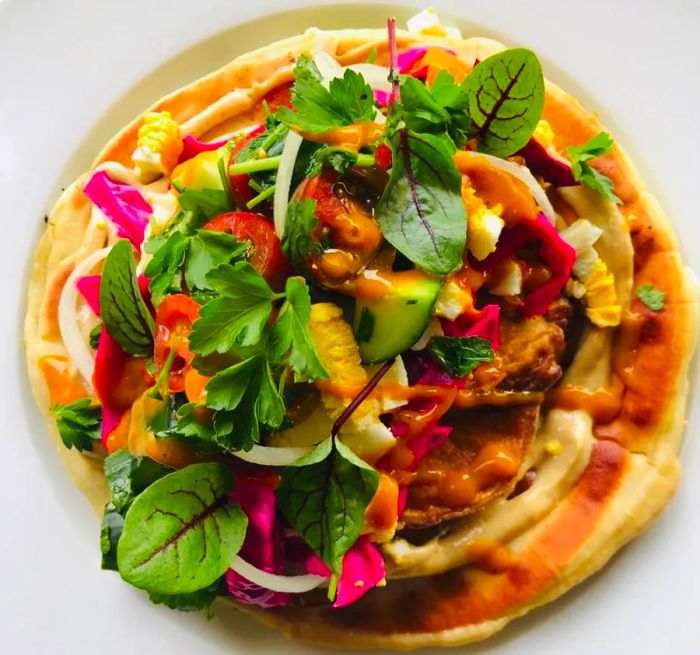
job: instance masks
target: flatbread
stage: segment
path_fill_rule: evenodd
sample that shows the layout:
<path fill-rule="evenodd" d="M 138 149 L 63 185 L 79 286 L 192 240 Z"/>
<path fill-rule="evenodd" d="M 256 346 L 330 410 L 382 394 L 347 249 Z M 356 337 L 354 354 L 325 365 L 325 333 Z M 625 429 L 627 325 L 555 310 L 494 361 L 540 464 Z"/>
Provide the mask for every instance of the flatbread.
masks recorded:
<path fill-rule="evenodd" d="M 623 202 L 619 211 L 582 187 L 561 191 L 561 201 L 607 229 L 598 251 L 616 276 L 618 295 L 627 311 L 618 331 L 589 329 L 562 384 L 595 391 L 615 379 L 620 382 L 621 410 L 613 420 L 603 424 L 594 405 L 561 407 L 547 411 L 526 465 L 538 473 L 530 488 L 510 498 L 502 497 L 423 545 L 398 540 L 384 547 L 390 581 L 387 587 L 372 590 L 359 602 L 345 609 L 293 606 L 271 610 L 240 606 L 291 637 L 319 645 L 335 647 L 408 649 L 436 645 L 455 645 L 483 639 L 502 629 L 510 620 L 554 599 L 603 566 L 618 549 L 641 532 L 666 504 L 677 486 L 679 471 L 677 455 L 681 442 L 688 386 L 688 366 L 696 343 L 698 306 L 695 287 L 681 261 L 669 221 L 618 144 L 599 164 Z M 261 99 L 276 86 L 291 82 L 293 61 L 300 52 L 325 50 L 343 65 L 363 61 L 374 48 L 381 63 L 387 58 L 384 30 L 346 30 L 327 32 L 311 31 L 255 51 L 158 101 L 150 111 L 168 110 L 186 133 L 207 140 L 261 121 Z M 43 355 L 65 355 L 56 317 L 59 294 L 75 264 L 106 245 L 107 233 L 91 216 L 90 204 L 81 191 L 86 175 L 68 187 L 50 214 L 47 229 L 38 246 L 30 282 L 24 339 L 30 378 L 40 408 L 48 414 L 48 392 L 36 365 Z M 557 86 L 548 82 L 544 115 L 554 129 L 557 148 L 584 142 L 602 129 L 597 119 Z M 100 461 L 61 448 L 52 420 L 49 427 L 71 477 L 100 512 L 107 497 Z M 493 40 L 474 38 L 462 41 L 399 33 L 399 48 L 429 43 L 449 47 L 471 64 L 503 48 Z M 141 117 L 137 117 L 102 150 L 93 166 L 112 161 L 129 166 Z M 634 297 L 631 290 L 649 282 L 668 292 L 663 312 L 652 313 Z"/>

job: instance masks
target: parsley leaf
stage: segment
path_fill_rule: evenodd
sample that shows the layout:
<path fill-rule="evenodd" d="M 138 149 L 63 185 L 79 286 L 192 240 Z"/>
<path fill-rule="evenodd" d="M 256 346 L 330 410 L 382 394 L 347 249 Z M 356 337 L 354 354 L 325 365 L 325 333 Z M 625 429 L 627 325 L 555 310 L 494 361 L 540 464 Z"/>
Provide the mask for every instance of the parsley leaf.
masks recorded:
<path fill-rule="evenodd" d="M 636 289 L 636 295 L 644 305 L 654 312 L 659 312 L 664 308 L 665 304 L 666 292 L 656 288 L 651 284 L 645 284 Z"/>
<path fill-rule="evenodd" d="M 314 250 L 314 243 L 311 233 L 318 221 L 315 216 L 316 201 L 311 199 L 304 199 L 300 201 L 296 200 L 289 203 L 284 233 L 281 242 L 281 248 L 296 268 L 302 268 L 303 264 Z"/>
<path fill-rule="evenodd" d="M 189 288 L 205 291 L 212 289 L 206 280 L 208 273 L 218 266 L 241 258 L 247 250 L 247 245 L 241 242 L 234 236 L 227 233 L 199 229 L 191 237 L 181 232 L 175 232 L 163 240 L 152 240 L 147 243 L 146 250 L 155 254 L 145 269 L 145 275 L 151 279 L 149 287 L 153 301 L 156 306 L 169 294 L 182 292 L 183 272 L 184 266 L 184 280 Z"/>
<path fill-rule="evenodd" d="M 159 305 L 165 296 L 174 293 L 180 293 L 182 289 L 182 277 L 181 268 L 184 263 L 188 246 L 188 237 L 181 232 L 174 232 L 169 236 L 162 239 L 152 239 L 147 242 L 144 249 L 153 255 L 144 272 L 150 280 L 149 288 L 154 305 Z"/>
<path fill-rule="evenodd" d="M 74 448 L 79 451 L 88 451 L 92 449 L 93 443 L 99 441 L 101 437 L 101 409 L 99 405 L 92 405 L 90 398 L 85 398 L 66 405 L 58 403 L 53 406 L 51 410 L 55 417 L 58 431 L 63 443 L 66 448 Z"/>
<path fill-rule="evenodd" d="M 448 374 L 454 377 L 464 377 L 477 368 L 480 363 L 492 361 L 494 354 L 490 341 L 479 337 L 433 337 L 428 344 L 429 350 Z"/>
<path fill-rule="evenodd" d="M 126 240 L 120 240 L 111 249 L 105 261 L 100 288 L 100 304 L 103 323 L 109 334 L 127 353 L 137 356 L 147 356 L 152 354 L 154 333 L 155 328 L 153 319 L 142 298 L 137 281 L 131 243 Z"/>
<path fill-rule="evenodd" d="M 104 468 L 105 476 L 110 493 L 112 506 L 116 511 L 124 515 L 137 495 L 138 495 L 154 482 L 175 469 L 168 466 L 164 466 L 145 456 L 133 457 L 127 448 L 122 448 L 109 455 L 104 461 Z"/>
<path fill-rule="evenodd" d="M 401 95 L 404 120 L 408 128 L 416 132 L 424 132 L 439 134 L 447 131 L 458 148 L 463 148 L 467 141 L 467 133 L 470 128 L 470 120 L 466 110 L 469 98 L 466 79 L 461 85 L 457 84 L 452 76 L 446 71 L 441 71 L 431 89 L 413 76 L 401 76 Z"/>
<path fill-rule="evenodd" d="M 284 403 L 273 379 L 269 361 L 266 353 L 260 352 L 229 367 L 213 376 L 207 385 L 207 406 L 218 411 L 214 418 L 215 440 L 223 448 L 230 451 L 249 449 L 260 440 L 260 424 L 276 429 L 282 422 L 285 411 Z"/>
<path fill-rule="evenodd" d="M 198 442 L 202 444 L 213 441 L 215 436 L 215 432 L 211 420 L 212 412 L 205 407 L 200 406 L 196 403 L 187 403 L 180 406 L 176 412 L 176 424 L 164 432 L 156 433 L 157 436 L 171 437 Z"/>
<path fill-rule="evenodd" d="M 259 340 L 272 309 L 272 301 L 282 296 L 274 293 L 265 280 L 247 262 L 241 261 L 233 265 L 225 264 L 219 266 L 206 276 L 207 283 L 221 296 L 204 305 L 200 312 L 200 318 L 194 323 L 190 339 L 190 349 L 198 355 L 205 356 L 215 352 L 226 353 L 236 345 L 248 346 L 256 344 Z"/>
<path fill-rule="evenodd" d="M 325 164 L 330 165 L 339 175 L 343 175 L 357 163 L 358 157 L 357 153 L 339 148 L 326 146 L 318 149 L 314 152 L 309 161 L 305 173 L 305 177 L 313 177 L 320 174 Z"/>
<path fill-rule="evenodd" d="M 179 204 L 183 211 L 191 213 L 195 218 L 181 227 L 190 229 L 202 227 L 207 221 L 216 216 L 233 210 L 233 208 L 229 194 L 226 190 L 205 188 L 203 189 L 185 188 L 180 194 L 178 200 Z"/>
<path fill-rule="evenodd" d="M 248 246 L 236 237 L 225 232 L 218 232 L 206 230 L 199 230 L 190 240 L 184 272 L 185 280 L 190 289 L 196 288 L 202 290 L 212 289 L 206 278 L 208 274 L 215 268 L 222 264 L 227 264 L 242 257 L 246 253 Z"/>
<path fill-rule="evenodd" d="M 307 455 L 283 470 L 281 483 L 276 492 L 279 510 L 290 525 L 323 560 L 337 578 L 341 572 L 343 556 L 355 542 L 362 527 L 365 511 L 377 488 L 379 477 L 377 471 L 360 459 L 338 439 L 330 437 L 317 446 Z"/>
<path fill-rule="evenodd" d="M 609 200 L 621 205 L 621 200 L 614 194 L 612 181 L 589 164 L 590 160 L 607 154 L 611 151 L 614 142 L 607 132 L 600 132 L 583 145 L 567 147 L 567 151 L 571 159 L 572 172 L 576 180 L 585 184 Z"/>
<path fill-rule="evenodd" d="M 318 356 L 308 327 L 311 311 L 311 306 L 308 288 L 303 278 L 299 277 L 292 277 L 287 279 L 286 286 L 286 299 L 280 310 L 277 320 L 272 329 L 270 340 L 270 354 L 273 359 L 280 360 L 289 352 L 289 365 L 295 371 L 295 381 L 306 380 L 327 379 L 328 374 Z"/>
<path fill-rule="evenodd" d="M 314 133 L 326 132 L 332 129 L 349 125 L 355 122 L 373 120 L 375 111 L 372 90 L 361 75 L 351 70 L 346 70 L 343 77 L 331 80 L 328 89 L 321 83 L 321 76 L 316 66 L 308 56 L 300 56 L 294 68 L 295 82 L 292 91 L 292 103 L 296 112 L 285 106 L 279 108 L 276 115 L 281 122 L 293 128 Z"/>

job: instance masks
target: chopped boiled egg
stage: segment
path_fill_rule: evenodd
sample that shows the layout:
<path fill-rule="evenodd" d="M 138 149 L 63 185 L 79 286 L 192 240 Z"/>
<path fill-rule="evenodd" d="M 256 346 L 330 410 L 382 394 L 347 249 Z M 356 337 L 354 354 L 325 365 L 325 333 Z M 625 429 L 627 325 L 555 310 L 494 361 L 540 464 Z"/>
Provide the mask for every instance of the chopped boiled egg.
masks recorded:
<path fill-rule="evenodd" d="M 586 314 L 593 324 L 599 327 L 610 327 L 619 325 L 621 318 L 621 307 L 618 303 L 615 287 L 615 279 L 593 246 L 604 232 L 585 219 L 578 219 L 560 233 L 562 238 L 576 250 L 577 257 L 573 267 L 573 272 L 579 281 L 578 285 L 571 287 L 571 295 L 578 298 L 583 297 L 587 306 Z M 581 295 L 581 284 L 584 289 Z"/>
<path fill-rule="evenodd" d="M 473 300 L 471 291 L 462 287 L 454 281 L 448 280 L 441 289 L 434 310 L 435 315 L 453 321 L 467 309 L 473 306 Z"/>
<path fill-rule="evenodd" d="M 461 38 L 461 33 L 455 28 L 444 27 L 441 23 L 438 15 L 434 8 L 430 7 L 421 11 L 407 20 L 407 28 L 410 33 L 424 35 L 443 37 L 448 36 L 455 38 Z"/>
<path fill-rule="evenodd" d="M 162 175 L 170 172 L 175 166 L 183 148 L 183 143 L 178 124 L 172 118 L 168 111 L 161 112 L 149 112 L 145 114 L 142 124 L 138 131 L 137 146 L 132 155 L 139 179 L 143 184 L 151 181 Z"/>
<path fill-rule="evenodd" d="M 521 293 L 523 279 L 522 270 L 518 262 L 512 258 L 507 258 L 494 266 L 490 273 L 488 287 L 489 290 L 492 294 L 500 296 L 515 296 Z"/>
<path fill-rule="evenodd" d="M 482 205 L 478 211 L 469 215 L 468 222 L 468 248 L 471 253 L 477 260 L 482 261 L 490 254 L 495 251 L 498 239 L 505 224 L 504 220 L 491 210 Z"/>

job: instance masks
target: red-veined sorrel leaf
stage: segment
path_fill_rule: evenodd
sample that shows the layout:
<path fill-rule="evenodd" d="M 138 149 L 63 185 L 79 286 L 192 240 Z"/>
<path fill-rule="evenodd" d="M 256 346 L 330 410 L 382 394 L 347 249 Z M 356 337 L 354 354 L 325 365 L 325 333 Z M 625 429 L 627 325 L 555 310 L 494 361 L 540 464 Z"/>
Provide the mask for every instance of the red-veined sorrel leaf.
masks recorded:
<path fill-rule="evenodd" d="M 472 122 L 472 135 L 477 137 L 479 150 L 501 157 L 509 156 L 524 146 L 534 131 L 541 116 L 544 104 L 544 80 L 541 65 L 536 55 L 531 50 L 519 48 L 506 50 L 491 56 L 478 64 L 467 79 L 469 94 L 469 112 Z"/>
<path fill-rule="evenodd" d="M 207 587 L 224 574 L 242 545 L 247 525 L 247 518 L 238 506 L 229 504 L 228 495 L 233 488 L 231 473 L 222 465 L 215 462 L 192 465 L 169 474 L 154 483 L 135 499 L 126 516 L 117 551 L 118 568 L 123 579 L 135 586 L 153 593 L 168 594 L 184 594 L 194 592 Z"/>
<path fill-rule="evenodd" d="M 393 161 L 391 177 L 377 206 L 375 215 L 384 236 L 390 243 L 419 267 L 437 274 L 446 274 L 461 265 L 467 231 L 466 212 L 461 196 L 461 177 L 454 163 L 446 139 L 430 134 L 418 134 L 406 129 L 399 129 L 392 139 Z"/>

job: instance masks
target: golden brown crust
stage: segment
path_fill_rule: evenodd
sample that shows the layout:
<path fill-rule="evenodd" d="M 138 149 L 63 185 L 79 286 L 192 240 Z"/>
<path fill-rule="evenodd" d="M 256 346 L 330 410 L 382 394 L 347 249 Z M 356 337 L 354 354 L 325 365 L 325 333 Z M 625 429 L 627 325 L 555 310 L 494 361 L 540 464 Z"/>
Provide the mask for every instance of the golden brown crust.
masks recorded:
<path fill-rule="evenodd" d="M 533 525 L 508 539 L 511 560 L 501 572 L 486 572 L 470 564 L 441 575 L 393 581 L 385 588 L 372 591 L 361 602 L 345 610 L 288 608 L 274 611 L 242 608 L 293 637 L 325 646 L 411 648 L 433 645 L 454 645 L 483 639 L 503 628 L 510 620 L 553 599 L 601 567 L 623 545 L 644 529 L 671 497 L 678 478 L 677 452 L 681 437 L 687 390 L 687 370 L 697 331 L 696 291 L 683 268 L 669 223 L 619 145 L 597 165 L 614 181 L 635 249 L 634 287 L 650 281 L 668 293 L 665 311 L 654 314 L 633 300 L 631 311 L 617 337 L 613 370 L 625 384 L 620 414 L 608 424 L 595 426 L 597 439 L 584 472 L 573 486 L 559 487 L 561 495 L 536 517 Z M 353 30 L 295 37 L 240 57 L 222 69 L 162 99 L 151 110 L 169 110 L 186 132 L 209 139 L 258 119 L 260 99 L 278 84 L 289 82 L 294 56 L 318 46 L 336 54 L 342 64 L 365 60 L 370 49 L 376 46 L 380 62 L 387 54 L 382 30 Z M 50 215 L 49 226 L 38 247 L 30 284 L 25 340 L 30 378 L 41 410 L 48 408 L 47 391 L 35 364 L 42 355 L 64 353 L 56 323 L 56 306 L 62 285 L 75 264 L 105 244 L 105 232 L 89 226 L 90 209 L 79 182 L 68 188 Z M 562 90 L 548 83 L 544 117 L 554 126 L 557 147 L 583 143 L 601 129 L 599 122 Z M 58 448 L 71 475 L 99 511 L 106 497 L 105 483 L 98 461 Z M 467 60 L 482 59 L 502 47 L 486 39 L 455 41 L 400 35 L 402 47 L 419 41 L 447 44 Z M 129 164 L 140 116 L 120 132 L 100 153 L 94 165 L 110 160 Z M 593 335 L 592 345 L 602 354 L 610 351 L 610 340 Z M 50 431 L 58 443 L 54 426 Z"/>

